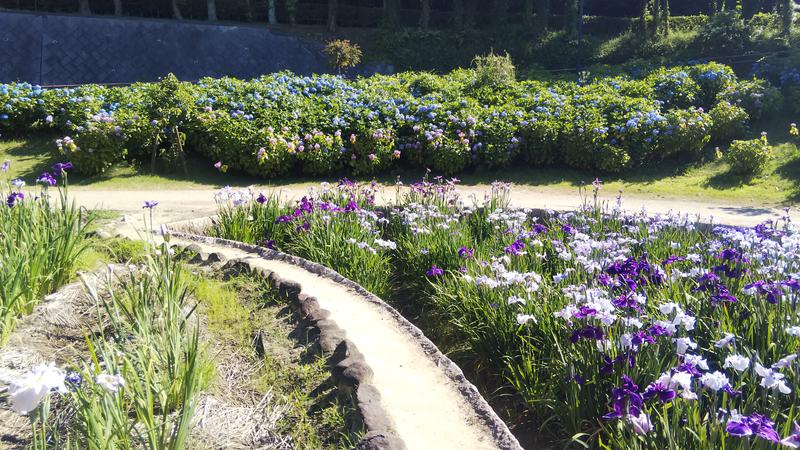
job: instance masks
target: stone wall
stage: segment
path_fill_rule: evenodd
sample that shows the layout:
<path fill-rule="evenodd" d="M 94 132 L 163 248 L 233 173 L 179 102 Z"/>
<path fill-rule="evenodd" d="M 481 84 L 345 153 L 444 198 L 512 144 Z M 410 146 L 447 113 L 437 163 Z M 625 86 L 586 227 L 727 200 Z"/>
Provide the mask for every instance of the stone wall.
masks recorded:
<path fill-rule="evenodd" d="M 326 72 L 325 60 L 320 43 L 273 32 L 262 26 L 234 26 L 185 21 L 6 12 L 0 12 L 0 82 L 25 81 L 42 85 L 60 85 L 94 83 L 127 83 L 139 81 L 152 81 L 172 71 L 181 80 L 195 80 L 205 76 L 233 76 L 241 78 L 253 78 L 265 73 L 286 70 L 301 74 Z"/>

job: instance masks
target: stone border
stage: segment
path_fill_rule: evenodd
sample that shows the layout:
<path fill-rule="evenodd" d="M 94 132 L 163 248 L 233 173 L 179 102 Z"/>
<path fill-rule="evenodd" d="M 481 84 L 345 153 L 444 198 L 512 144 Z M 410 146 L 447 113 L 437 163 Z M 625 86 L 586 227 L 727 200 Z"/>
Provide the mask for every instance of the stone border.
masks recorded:
<path fill-rule="evenodd" d="M 194 233 L 207 230 L 214 220 L 212 217 L 177 222 L 165 225 L 173 237 L 201 243 L 230 247 L 256 254 L 262 258 L 281 261 L 297 266 L 335 282 L 356 292 L 367 301 L 385 312 L 394 320 L 398 327 L 409 335 L 422 349 L 425 354 L 457 387 L 461 395 L 491 432 L 493 442 L 500 448 L 506 450 L 522 450 L 522 447 L 506 425 L 486 401 L 475 386 L 467 380 L 460 368 L 439 350 L 434 343 L 427 338 L 421 330 L 410 322 L 392 307 L 357 283 L 344 277 L 332 269 L 320 264 L 275 250 L 231 240 L 200 235 Z M 290 289 L 297 291 L 298 303 L 301 287 L 296 283 L 292 283 Z M 367 441 L 373 431 L 380 432 L 384 430 L 372 430 L 368 428 Z M 364 448 L 399 448 L 391 447 L 369 446 Z M 333 331 L 323 318 L 322 325 Z M 375 424 L 385 425 L 376 419 Z M 344 376 L 350 376 L 356 369 Z M 363 441 L 359 444 L 371 445 Z M 346 356 L 339 364 L 348 359 Z M 192 230 L 187 233 L 181 230 Z M 348 346 L 341 350 L 349 350 Z M 357 406 L 363 406 L 360 401 Z M 376 412 L 371 409 L 370 414 Z"/>
<path fill-rule="evenodd" d="M 406 446 L 393 430 L 392 421 L 381 405 L 380 394 L 372 384 L 373 372 L 354 343 L 346 338 L 346 333 L 333 321 L 329 319 L 330 312 L 321 308 L 316 298 L 303 293 L 300 283 L 284 279 L 274 272 L 237 258 L 228 260 L 221 252 L 205 253 L 197 244 L 177 245 L 183 251 L 190 251 L 196 255 L 189 262 L 199 264 L 222 264 L 222 270 L 244 271 L 266 278 L 279 295 L 288 301 L 290 307 L 298 318 L 309 339 L 314 341 L 314 352 L 327 358 L 337 387 L 357 410 L 357 420 L 353 428 L 366 430 L 365 434 L 357 445 L 357 450 L 406 450 Z M 182 234 L 172 233 L 175 237 L 185 238 Z"/>

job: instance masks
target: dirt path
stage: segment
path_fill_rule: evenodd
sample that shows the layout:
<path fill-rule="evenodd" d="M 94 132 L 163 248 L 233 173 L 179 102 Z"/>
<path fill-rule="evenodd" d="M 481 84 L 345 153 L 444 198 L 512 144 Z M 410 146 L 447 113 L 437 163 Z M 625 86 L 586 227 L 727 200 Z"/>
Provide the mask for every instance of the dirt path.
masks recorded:
<path fill-rule="evenodd" d="M 280 274 L 281 278 L 298 283 L 302 286 L 302 292 L 317 299 L 321 308 L 330 312 L 330 319 L 345 331 L 347 338 L 354 343 L 374 373 L 372 383 L 381 395 L 381 404 L 389 416 L 395 431 L 409 449 L 490 449 L 499 448 L 492 437 L 493 432 L 459 391 L 460 386 L 435 364 L 433 359 L 397 322 L 387 311 L 372 303 L 361 294 L 347 287 L 295 265 L 286 262 L 265 258 L 253 253 L 225 246 L 200 243 L 203 252 L 220 252 L 229 259 L 238 259 L 255 266 Z M 177 243 L 191 243 L 177 239 Z"/>
<path fill-rule="evenodd" d="M 142 205 L 145 200 L 156 200 L 160 202 L 157 209 L 159 222 L 169 222 L 211 215 L 215 212 L 214 190 L 171 190 L 167 191 L 129 190 L 76 190 L 71 193 L 79 204 L 88 207 L 97 207 L 121 211 L 138 219 L 142 214 Z M 671 211 L 701 216 L 703 220 L 732 225 L 751 226 L 779 216 L 784 211 L 770 207 L 753 207 L 716 203 L 706 203 L 690 200 L 675 200 L 630 196 L 624 196 L 623 201 L 623 209 L 637 211 L 644 207 L 651 214 L 663 214 Z M 583 203 L 576 191 L 566 193 L 560 190 L 514 186 L 510 200 L 514 206 L 533 208 L 548 208 L 560 210 L 574 209 Z M 265 188 L 263 192 L 280 191 L 285 198 L 295 198 L 308 192 L 306 188 L 281 189 L 277 188 Z M 471 194 L 481 198 L 490 186 L 476 186 L 462 187 L 458 189 L 467 199 Z M 379 191 L 378 201 L 392 201 L 395 196 L 395 187 L 387 186 Z M 600 200 L 611 203 L 615 202 L 616 193 L 608 192 L 601 195 Z"/>

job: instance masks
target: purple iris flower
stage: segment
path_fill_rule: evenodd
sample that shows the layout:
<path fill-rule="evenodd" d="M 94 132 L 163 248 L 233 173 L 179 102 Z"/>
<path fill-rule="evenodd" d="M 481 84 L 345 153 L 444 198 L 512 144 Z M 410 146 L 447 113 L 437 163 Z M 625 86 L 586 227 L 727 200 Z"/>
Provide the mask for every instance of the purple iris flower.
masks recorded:
<path fill-rule="evenodd" d="M 63 171 L 71 170 L 73 168 L 73 164 L 70 162 L 67 162 L 63 163 L 57 163 L 52 166 L 53 171 L 55 172 L 56 176 L 60 176 Z"/>
<path fill-rule="evenodd" d="M 767 441 L 776 443 L 780 442 L 780 438 L 774 427 L 774 422 L 767 417 L 758 413 L 754 413 L 748 416 L 743 416 L 735 420 L 731 420 L 727 422 L 726 430 L 730 435 L 738 437 L 748 437 L 754 435 Z"/>
<path fill-rule="evenodd" d="M 7 198 L 6 203 L 8 207 L 14 207 L 18 201 L 20 201 L 24 199 L 24 193 L 20 192 L 12 192 Z"/>
<path fill-rule="evenodd" d="M 520 255 L 525 248 L 525 243 L 520 240 L 518 240 L 513 243 L 505 248 L 504 250 L 506 254 L 510 254 L 516 256 Z"/>
<path fill-rule="evenodd" d="M 304 231 L 308 230 L 310 228 L 310 224 L 308 221 L 304 221 L 301 225 L 297 226 L 295 231 L 297 232 Z"/>
<path fill-rule="evenodd" d="M 51 174 L 47 172 L 43 172 L 36 180 L 36 183 L 40 183 L 46 185 L 52 186 L 56 185 L 56 180 Z"/>
<path fill-rule="evenodd" d="M 147 200 L 149 201 L 145 201 L 143 205 L 143 209 L 151 209 L 151 210 L 156 207 L 159 203 L 158 201 L 152 200 Z"/>
<path fill-rule="evenodd" d="M 347 212 L 352 212 L 359 211 L 360 209 L 358 205 L 355 201 L 352 200 L 345 206 L 344 211 Z"/>
<path fill-rule="evenodd" d="M 267 198 L 263 193 L 259 193 L 259 195 L 256 199 L 256 202 L 260 203 L 258 204 L 263 204 L 267 202 Z"/>
<path fill-rule="evenodd" d="M 611 402 L 612 411 L 603 416 L 603 419 L 610 420 L 625 417 L 629 415 L 633 416 L 637 416 L 641 413 L 643 405 L 642 397 L 638 393 L 638 386 L 626 375 L 622 375 L 623 382 L 621 386 L 616 387 L 612 389 Z"/>
<path fill-rule="evenodd" d="M 602 340 L 604 335 L 602 328 L 593 326 L 586 326 L 586 327 L 574 331 L 570 337 L 570 341 L 573 343 L 577 343 L 582 339 L 587 339 Z"/>
<path fill-rule="evenodd" d="M 662 326 L 657 324 L 655 324 L 648 328 L 648 331 L 652 336 L 657 337 L 664 335 L 666 335 L 671 336 L 672 334 L 669 330 Z"/>
<path fill-rule="evenodd" d="M 567 234 L 575 234 L 577 231 L 574 227 L 567 223 L 568 224 L 563 225 L 562 227 L 562 231 Z"/>
<path fill-rule="evenodd" d="M 292 221 L 293 219 L 293 217 L 288 215 L 281 215 L 276 219 L 276 223 L 288 223 Z"/>
<path fill-rule="evenodd" d="M 11 162 L 10 160 L 5 160 L 0 167 L 0 172 L 6 172 L 9 170 Z"/>
<path fill-rule="evenodd" d="M 428 271 L 426 273 L 427 276 L 431 277 L 435 277 L 442 276 L 444 273 L 443 269 L 440 268 L 435 265 L 432 265 Z"/>
<path fill-rule="evenodd" d="M 577 319 L 582 319 L 586 317 L 593 316 L 597 314 L 597 310 L 588 306 L 584 305 L 582 305 L 579 310 L 574 313 L 573 312 L 573 317 Z"/>
<path fill-rule="evenodd" d="M 538 234 L 542 234 L 547 232 L 548 231 L 546 226 L 542 224 L 538 223 L 535 223 L 532 229 L 532 232 L 538 235 Z"/>
<path fill-rule="evenodd" d="M 687 258 L 680 256 L 672 255 L 665 260 L 661 262 L 663 266 L 667 266 L 672 264 L 676 262 L 685 261 L 686 259 Z"/>
<path fill-rule="evenodd" d="M 458 255 L 462 258 L 469 259 L 467 258 L 472 258 L 473 256 L 474 251 L 472 249 L 465 247 L 467 246 L 463 246 L 458 249 Z"/>
<path fill-rule="evenodd" d="M 263 241 L 263 246 L 269 249 L 274 249 L 275 247 L 275 240 L 273 239 L 267 239 Z"/>
<path fill-rule="evenodd" d="M 676 392 L 668 387 L 661 383 L 653 383 L 647 387 L 643 395 L 644 400 L 648 400 L 651 398 L 657 397 L 660 402 L 664 404 L 671 402 L 676 396 Z"/>

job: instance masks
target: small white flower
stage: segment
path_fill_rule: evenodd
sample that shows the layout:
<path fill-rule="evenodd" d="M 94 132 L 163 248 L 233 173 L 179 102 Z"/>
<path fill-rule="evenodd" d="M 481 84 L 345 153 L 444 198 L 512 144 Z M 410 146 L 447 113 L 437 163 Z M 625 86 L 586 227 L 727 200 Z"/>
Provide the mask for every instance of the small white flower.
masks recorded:
<path fill-rule="evenodd" d="M 11 182 L 11 183 L 15 188 L 20 189 L 26 185 L 25 181 L 24 181 L 21 179 L 16 179 Z"/>
<path fill-rule="evenodd" d="M 800 337 L 800 326 L 791 326 L 786 329 L 786 332 L 790 335 L 798 337 Z"/>
<path fill-rule="evenodd" d="M 110 393 L 116 393 L 120 387 L 125 387 L 125 380 L 119 375 L 112 375 L 103 373 L 96 376 L 95 382 L 105 390 Z"/>
<path fill-rule="evenodd" d="M 46 396 L 52 391 L 63 393 L 68 392 L 64 384 L 65 372 L 54 365 L 54 363 L 37 365 L 31 371 L 26 373 L 19 379 L 12 382 L 8 387 L 7 391 L 12 408 L 16 413 L 24 415 L 35 409 Z"/>
<path fill-rule="evenodd" d="M 684 357 L 684 362 L 702 370 L 709 370 L 709 367 L 707 363 L 706 359 L 705 359 L 698 355 L 686 354 Z"/>
<path fill-rule="evenodd" d="M 790 367 L 793 362 L 798 358 L 798 354 L 790 354 L 780 360 L 772 365 L 772 369 L 781 369 Z"/>
<path fill-rule="evenodd" d="M 727 346 L 732 342 L 735 340 L 735 335 L 734 335 L 730 333 L 725 333 L 723 338 L 715 342 L 715 347 L 718 348 L 723 348 Z"/>
<path fill-rule="evenodd" d="M 730 385 L 729 380 L 723 373 L 718 371 L 714 371 L 703 374 L 700 380 L 703 385 L 708 388 L 714 391 L 718 391 Z"/>
<path fill-rule="evenodd" d="M 642 410 L 638 416 L 628 415 L 627 418 L 636 433 L 641 435 L 649 433 L 653 428 L 652 424 L 648 415 Z"/>
<path fill-rule="evenodd" d="M 516 318 L 517 322 L 519 325 L 523 325 L 530 321 L 533 321 L 534 323 L 538 323 L 534 315 L 530 314 L 517 314 Z"/>
<path fill-rule="evenodd" d="M 674 339 L 676 346 L 676 350 L 679 355 L 685 354 L 688 349 L 697 349 L 697 344 L 692 341 L 690 337 L 684 337 L 682 338 L 678 338 Z"/>
<path fill-rule="evenodd" d="M 666 315 L 672 314 L 675 310 L 681 311 L 681 309 L 679 305 L 673 302 L 670 302 L 659 305 L 659 308 L 660 312 Z"/>
<path fill-rule="evenodd" d="M 520 304 L 524 304 L 526 303 L 526 299 L 518 297 L 519 296 L 512 295 L 507 300 L 509 305 Z"/>
<path fill-rule="evenodd" d="M 777 390 L 782 393 L 787 395 L 791 393 L 791 388 L 786 383 L 784 379 L 786 377 L 781 373 L 777 372 L 765 367 L 758 363 L 756 363 L 755 368 L 757 373 L 762 379 L 760 385 L 767 389 Z"/>
<path fill-rule="evenodd" d="M 750 363 L 750 359 L 744 356 L 740 355 L 731 355 L 726 357 L 723 368 L 732 368 L 738 372 L 743 372 L 748 369 Z"/>

